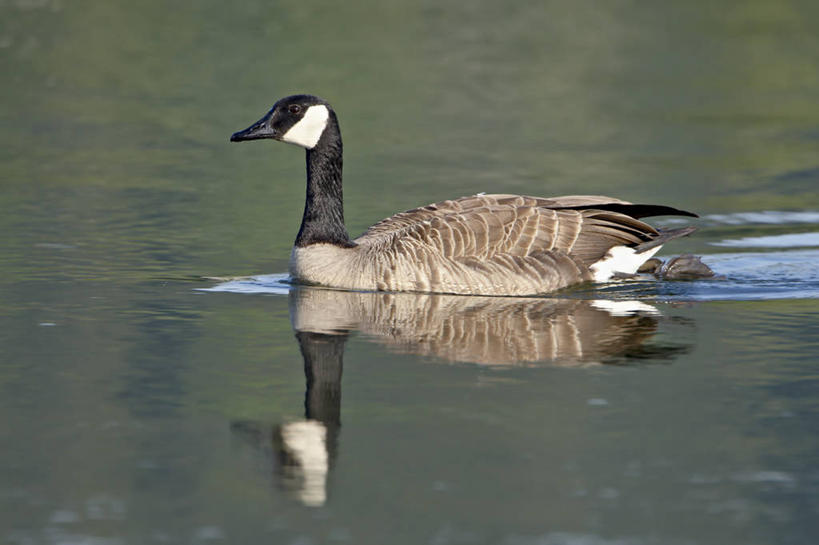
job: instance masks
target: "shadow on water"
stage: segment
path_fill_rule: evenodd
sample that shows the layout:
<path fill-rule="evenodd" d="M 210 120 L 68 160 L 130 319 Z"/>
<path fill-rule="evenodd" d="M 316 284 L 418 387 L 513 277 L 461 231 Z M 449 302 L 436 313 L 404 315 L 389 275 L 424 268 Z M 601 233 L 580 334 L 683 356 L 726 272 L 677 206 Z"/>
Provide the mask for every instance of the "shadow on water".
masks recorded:
<path fill-rule="evenodd" d="M 497 367 L 547 365 L 566 367 L 584 367 L 608 364 L 625 365 L 648 362 L 667 362 L 691 348 L 680 340 L 665 342 L 655 338 L 661 322 L 665 319 L 654 306 L 634 301 L 446 296 L 423 294 L 354 292 L 294 286 L 289 292 L 290 319 L 303 357 L 306 386 L 303 420 L 272 424 L 252 421 L 233 421 L 231 430 L 272 460 L 275 483 L 306 506 L 322 506 L 327 498 L 327 480 L 337 458 L 341 420 L 341 384 L 345 344 L 352 333 L 359 332 L 368 340 L 385 346 L 393 352 L 427 356 L 443 362 L 458 362 Z"/>

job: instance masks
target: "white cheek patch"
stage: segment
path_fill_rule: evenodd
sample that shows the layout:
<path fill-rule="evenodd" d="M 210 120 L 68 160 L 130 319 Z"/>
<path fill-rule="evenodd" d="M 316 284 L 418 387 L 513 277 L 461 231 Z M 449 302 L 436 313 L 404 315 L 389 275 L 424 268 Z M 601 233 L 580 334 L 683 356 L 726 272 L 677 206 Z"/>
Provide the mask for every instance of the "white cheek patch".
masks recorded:
<path fill-rule="evenodd" d="M 329 109 L 324 105 L 315 105 L 309 107 L 301 120 L 291 127 L 282 137 L 282 141 L 310 149 L 315 147 L 327 125 L 329 117 Z"/>
<path fill-rule="evenodd" d="M 326 500 L 326 481 L 329 468 L 329 460 L 326 442 L 327 429 L 322 423 L 315 420 L 306 420 L 286 424 L 280 428 L 285 450 L 294 458 L 296 468 L 289 468 L 302 477 L 301 487 L 298 491 L 299 497 L 304 504 L 310 506 L 322 506 Z"/>
<path fill-rule="evenodd" d="M 603 258 L 593 264 L 589 267 L 594 276 L 595 282 L 603 282 L 611 278 L 615 273 L 634 274 L 641 265 L 655 254 L 662 246 L 658 246 L 637 254 L 634 249 L 624 246 L 615 246 L 609 250 Z"/>

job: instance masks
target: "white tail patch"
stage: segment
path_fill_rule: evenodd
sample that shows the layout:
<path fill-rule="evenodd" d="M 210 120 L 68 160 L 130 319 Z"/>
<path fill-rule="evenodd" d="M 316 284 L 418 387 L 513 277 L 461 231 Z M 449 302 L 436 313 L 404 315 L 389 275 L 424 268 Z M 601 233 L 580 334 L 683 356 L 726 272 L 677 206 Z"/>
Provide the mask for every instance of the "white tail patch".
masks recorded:
<path fill-rule="evenodd" d="M 610 249 L 603 258 L 593 264 L 589 268 L 593 274 L 595 282 L 603 282 L 609 280 L 615 273 L 634 274 L 642 264 L 653 256 L 662 246 L 657 246 L 638 254 L 634 249 L 625 246 L 615 246 Z"/>
<path fill-rule="evenodd" d="M 314 148 L 318 142 L 327 125 L 329 117 L 329 109 L 324 105 L 319 104 L 311 106 L 307 109 L 302 119 L 290 128 L 282 137 L 282 141 L 300 146 L 309 149 Z"/>
<path fill-rule="evenodd" d="M 594 308 L 608 312 L 612 316 L 628 316 L 639 313 L 654 315 L 660 315 L 660 312 L 654 306 L 637 301 L 629 300 L 624 301 L 606 300 L 594 300 L 590 302 Z"/>

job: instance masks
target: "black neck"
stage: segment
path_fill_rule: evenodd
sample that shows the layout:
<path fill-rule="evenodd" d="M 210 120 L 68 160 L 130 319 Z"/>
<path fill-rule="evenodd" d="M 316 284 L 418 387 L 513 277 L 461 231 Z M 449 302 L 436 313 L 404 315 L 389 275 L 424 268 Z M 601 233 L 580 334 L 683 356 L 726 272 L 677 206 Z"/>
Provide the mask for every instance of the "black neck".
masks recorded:
<path fill-rule="evenodd" d="M 341 385 L 344 347 L 347 339 L 347 335 L 332 335 L 310 332 L 295 332 L 303 356 L 306 381 L 305 408 L 305 418 L 319 421 L 329 427 L 340 425 Z"/>
<path fill-rule="evenodd" d="M 343 147 L 339 128 L 334 114 L 331 113 L 327 127 L 316 146 L 306 151 L 307 176 L 306 200 L 302 223 L 295 242 L 296 247 L 303 247 L 318 243 L 328 243 L 346 247 L 354 246 L 348 235 L 344 224 L 342 180 Z"/>

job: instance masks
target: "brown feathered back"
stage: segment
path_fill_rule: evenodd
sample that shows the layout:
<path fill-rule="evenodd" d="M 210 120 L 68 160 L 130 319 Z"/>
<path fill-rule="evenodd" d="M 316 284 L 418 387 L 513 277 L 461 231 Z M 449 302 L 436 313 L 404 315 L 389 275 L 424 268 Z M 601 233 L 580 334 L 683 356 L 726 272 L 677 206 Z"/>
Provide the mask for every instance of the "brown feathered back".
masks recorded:
<path fill-rule="evenodd" d="M 354 242 L 361 244 L 388 245 L 406 237 L 415 238 L 437 248 L 446 257 L 471 257 L 486 259 L 501 254 L 512 256 L 526 256 L 547 251 L 561 252 L 580 260 L 587 266 L 602 258 L 611 247 L 621 245 L 631 246 L 647 242 L 660 235 L 656 229 L 628 214 L 631 207 L 644 218 L 650 205 L 638 205 L 602 196 L 574 196 L 547 198 L 500 194 L 471 196 L 432 204 L 397 214 L 374 224 Z M 657 213 L 692 214 L 667 207 L 656 206 Z M 611 206 L 618 210 L 606 210 Z"/>

